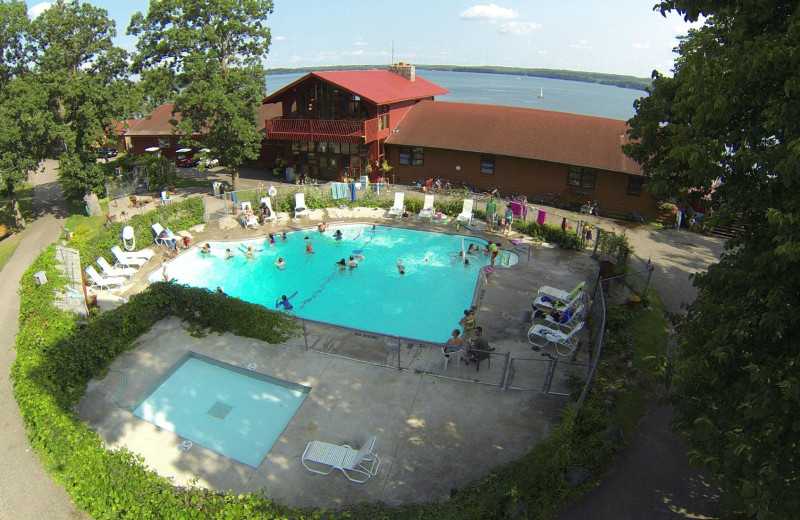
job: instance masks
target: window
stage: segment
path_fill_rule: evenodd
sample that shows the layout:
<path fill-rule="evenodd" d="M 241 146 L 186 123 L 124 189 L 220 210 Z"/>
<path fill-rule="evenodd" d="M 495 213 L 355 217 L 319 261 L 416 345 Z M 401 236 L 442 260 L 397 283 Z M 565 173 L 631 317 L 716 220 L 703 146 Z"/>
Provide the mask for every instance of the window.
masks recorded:
<path fill-rule="evenodd" d="M 643 178 L 638 176 L 629 176 L 628 182 L 627 193 L 629 195 L 636 196 L 640 196 L 642 192 L 643 182 Z"/>
<path fill-rule="evenodd" d="M 389 114 L 379 115 L 379 130 L 385 130 L 389 128 Z"/>
<path fill-rule="evenodd" d="M 481 155 L 481 163 L 480 174 L 494 174 L 495 161 L 495 157 L 492 155 L 487 155 L 483 154 L 485 155 Z"/>
<path fill-rule="evenodd" d="M 170 148 L 170 141 L 169 137 L 158 137 L 158 144 L 159 148 L 164 149 Z"/>
<path fill-rule="evenodd" d="M 592 168 L 587 168 L 575 166 L 569 166 L 567 185 L 579 188 L 588 189 L 594 189 L 596 177 L 596 170 Z"/>
<path fill-rule="evenodd" d="M 407 165 L 411 164 L 411 151 L 410 147 L 400 146 L 399 149 L 399 164 Z"/>
<path fill-rule="evenodd" d="M 416 166 L 424 166 L 424 149 L 421 147 L 411 147 L 411 165 Z"/>

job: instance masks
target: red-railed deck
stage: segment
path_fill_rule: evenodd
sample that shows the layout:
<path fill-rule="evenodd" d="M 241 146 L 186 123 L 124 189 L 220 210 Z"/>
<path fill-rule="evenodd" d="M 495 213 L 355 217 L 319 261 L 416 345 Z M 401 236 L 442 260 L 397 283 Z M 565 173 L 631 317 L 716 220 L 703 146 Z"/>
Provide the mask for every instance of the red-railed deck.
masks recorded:
<path fill-rule="evenodd" d="M 266 139 L 275 140 L 322 141 L 360 143 L 367 143 L 378 139 L 378 118 L 362 121 L 334 120 L 296 119 L 272 118 L 265 121 Z"/>

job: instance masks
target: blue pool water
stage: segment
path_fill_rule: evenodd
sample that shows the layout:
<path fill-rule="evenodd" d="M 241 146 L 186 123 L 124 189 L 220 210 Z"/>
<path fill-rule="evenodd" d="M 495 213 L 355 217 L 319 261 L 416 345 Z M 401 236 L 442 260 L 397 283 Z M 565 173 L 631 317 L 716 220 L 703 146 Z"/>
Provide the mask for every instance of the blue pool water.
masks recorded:
<path fill-rule="evenodd" d="M 258 467 L 304 400 L 310 389 L 301 385 L 290 383 L 235 367 L 192 353 L 178 362 L 133 411 L 135 415 L 161 428 L 249 466 Z"/>
<path fill-rule="evenodd" d="M 444 342 L 472 303 L 482 264 L 489 262 L 483 253 L 471 257 L 469 266 L 458 258 L 458 253 L 471 243 L 485 247 L 485 240 L 458 235 L 379 226 L 363 224 L 332 224 L 324 234 L 314 229 L 289 232 L 285 241 L 278 234 L 273 248 L 262 238 L 241 242 L 211 242 L 211 255 L 202 254 L 197 247 L 173 260 L 167 267 L 168 275 L 177 282 L 214 291 L 220 285 L 228 295 L 275 309 L 276 300 L 283 295 L 291 297 L 292 313 L 300 317 L 377 333 L 407 337 L 430 342 Z M 355 269 L 339 269 L 334 263 L 360 253 L 364 258 Z M 257 249 L 253 260 L 249 262 L 242 251 L 251 244 Z M 278 270 L 274 263 L 279 256 L 285 259 L 285 270 Z M 307 254 L 305 236 L 309 238 L 315 254 Z M 397 260 L 402 260 L 406 275 L 399 275 Z M 342 240 L 334 240 L 333 235 L 336 230 L 342 231 Z M 234 255 L 232 259 L 226 259 L 225 248 L 230 248 Z M 503 261 L 508 260 L 513 253 L 503 251 Z"/>

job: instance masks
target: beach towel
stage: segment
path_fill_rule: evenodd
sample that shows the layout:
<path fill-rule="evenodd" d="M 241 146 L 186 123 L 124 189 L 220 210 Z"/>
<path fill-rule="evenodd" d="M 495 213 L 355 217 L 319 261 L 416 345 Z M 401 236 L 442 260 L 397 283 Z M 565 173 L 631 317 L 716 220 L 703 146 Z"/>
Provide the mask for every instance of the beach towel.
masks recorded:
<path fill-rule="evenodd" d="M 515 218 L 521 218 L 522 214 L 522 205 L 518 202 L 510 201 L 509 205 Z"/>
<path fill-rule="evenodd" d="M 540 225 L 544 225 L 546 221 L 546 212 L 543 210 L 538 210 L 537 223 Z"/>
<path fill-rule="evenodd" d="M 344 199 L 348 198 L 348 191 L 346 183 L 336 182 L 331 182 L 331 195 L 334 200 L 339 199 Z"/>

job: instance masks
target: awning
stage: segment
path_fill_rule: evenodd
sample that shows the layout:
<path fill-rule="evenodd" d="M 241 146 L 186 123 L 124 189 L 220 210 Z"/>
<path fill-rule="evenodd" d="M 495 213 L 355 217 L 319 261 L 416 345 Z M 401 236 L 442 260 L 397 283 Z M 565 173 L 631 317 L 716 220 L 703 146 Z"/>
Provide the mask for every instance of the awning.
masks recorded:
<path fill-rule="evenodd" d="M 152 147 L 145 148 L 146 153 L 147 152 L 156 152 L 160 150 L 160 148 L 156 146 Z"/>
<path fill-rule="evenodd" d="M 187 153 L 193 150 L 190 148 L 181 148 L 176 150 L 176 153 Z"/>

